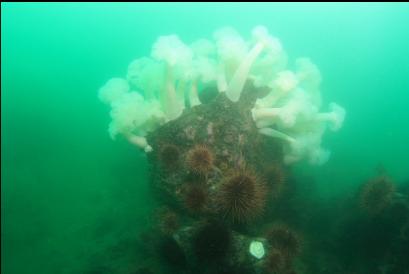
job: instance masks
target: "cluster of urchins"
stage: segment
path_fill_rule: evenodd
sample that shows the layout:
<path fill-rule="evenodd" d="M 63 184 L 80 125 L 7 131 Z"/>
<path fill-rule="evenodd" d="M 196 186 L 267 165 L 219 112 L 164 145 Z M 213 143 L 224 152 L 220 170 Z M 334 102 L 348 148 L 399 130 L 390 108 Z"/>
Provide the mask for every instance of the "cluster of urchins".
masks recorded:
<path fill-rule="evenodd" d="M 170 170 L 177 169 L 182 161 L 192 176 L 185 182 L 180 195 L 183 208 L 182 212 L 165 207 L 161 208 L 157 214 L 158 228 L 165 237 L 159 246 L 161 255 L 168 263 L 183 269 L 186 265 L 186 258 L 182 249 L 174 238 L 182 226 L 181 221 L 186 213 L 194 217 L 190 248 L 191 252 L 195 257 L 200 270 L 195 269 L 194 272 L 205 273 L 254 273 L 254 269 L 244 266 L 235 266 L 224 264 L 233 253 L 236 236 L 244 232 L 237 233 L 236 228 L 249 225 L 260 220 L 270 199 L 276 199 L 282 190 L 285 180 L 283 168 L 279 164 L 271 165 L 264 169 L 262 177 L 249 167 L 239 168 L 233 171 L 220 170 L 216 166 L 216 156 L 207 145 L 195 145 L 183 155 L 177 145 L 165 144 L 159 151 L 158 158 L 163 168 Z M 257 262 L 263 273 L 295 273 L 293 266 L 293 261 L 300 252 L 301 244 L 299 235 L 286 224 L 276 222 L 265 229 L 260 238 L 264 239 L 266 251 L 264 257 Z M 216 186 L 209 184 L 208 179 L 211 173 L 217 174 L 220 179 Z M 204 263 L 208 270 L 203 270 Z"/>
<path fill-rule="evenodd" d="M 171 273 L 272 273 L 285 274 L 296 273 L 294 260 L 299 257 L 302 247 L 301 236 L 287 225 L 279 222 L 270 223 L 265 217 L 266 207 L 283 192 L 286 181 L 283 168 L 279 163 L 268 166 L 257 173 L 250 168 L 238 168 L 232 171 L 218 168 L 217 157 L 207 145 L 196 145 L 183 152 L 177 145 L 169 144 L 163 144 L 158 151 L 158 161 L 163 169 L 167 169 L 170 175 L 185 167 L 190 175 L 179 190 L 178 199 L 182 207 L 165 206 L 160 208 L 155 216 L 157 227 L 159 231 L 156 252 L 164 262 L 171 267 Z M 383 174 L 363 184 L 360 190 L 357 201 L 361 210 L 357 211 L 372 219 L 382 215 L 396 203 L 397 192 L 395 186 L 389 177 Z M 249 239 L 261 239 L 265 252 L 261 258 L 253 258 L 253 264 L 232 264 L 231 256 L 237 256 L 237 239 L 243 240 L 248 246 L 243 249 L 250 257 L 251 247 Z M 407 234 L 409 225 L 405 225 L 400 229 L 402 235 Z M 188 262 L 187 256 L 194 256 L 194 265 Z M 188 247 L 186 247 L 186 238 L 181 246 L 182 238 L 188 235 Z M 219 182 L 214 183 L 215 176 Z M 261 229 L 255 227 L 260 225 Z"/>

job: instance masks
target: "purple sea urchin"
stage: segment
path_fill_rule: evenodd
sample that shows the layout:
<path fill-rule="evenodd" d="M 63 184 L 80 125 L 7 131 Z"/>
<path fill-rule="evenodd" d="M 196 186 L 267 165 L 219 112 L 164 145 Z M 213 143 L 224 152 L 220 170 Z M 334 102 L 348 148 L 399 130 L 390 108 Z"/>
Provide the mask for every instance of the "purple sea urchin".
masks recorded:
<path fill-rule="evenodd" d="M 212 169 L 213 168 L 214 158 L 212 153 L 206 146 L 202 145 L 197 145 L 190 150 L 189 151 L 187 155 L 187 162 L 189 169 L 195 173 L 202 175 L 208 174 Z"/>
<path fill-rule="evenodd" d="M 180 225 L 179 220 L 179 216 L 173 211 L 168 208 L 165 207 L 160 209 L 159 210 L 157 214 L 158 222 L 158 227 L 160 231 L 164 234 L 169 235 L 173 234 L 179 227 Z"/>
<path fill-rule="evenodd" d="M 245 223 L 260 216 L 263 211 L 265 204 L 265 184 L 258 177 L 251 172 L 247 171 L 240 171 L 235 173 L 223 180 L 220 186 L 218 195 L 217 196 L 217 205 L 220 213 L 232 221 L 238 223 Z"/>
<path fill-rule="evenodd" d="M 363 210 L 371 215 L 375 215 L 380 213 L 390 205 L 392 201 L 393 196 L 395 192 L 395 187 L 390 178 L 386 176 L 379 176 L 367 182 L 363 187 L 360 194 L 360 205 Z"/>
<path fill-rule="evenodd" d="M 278 249 L 272 248 L 268 253 L 264 261 L 263 265 L 266 273 L 280 273 L 283 268 L 284 268 L 285 264 L 285 259 L 283 255 Z"/>
<path fill-rule="evenodd" d="M 208 195 L 207 190 L 203 184 L 191 184 L 186 188 L 184 196 L 184 202 L 185 206 L 189 211 L 194 212 L 198 212 L 202 211 L 205 206 L 208 199 Z"/>
<path fill-rule="evenodd" d="M 287 259 L 293 257 L 299 253 L 301 248 L 301 244 L 299 236 L 291 229 L 287 225 L 281 224 L 275 224 L 267 231 L 266 237 L 269 243 L 275 248 L 282 252 L 282 253 Z"/>

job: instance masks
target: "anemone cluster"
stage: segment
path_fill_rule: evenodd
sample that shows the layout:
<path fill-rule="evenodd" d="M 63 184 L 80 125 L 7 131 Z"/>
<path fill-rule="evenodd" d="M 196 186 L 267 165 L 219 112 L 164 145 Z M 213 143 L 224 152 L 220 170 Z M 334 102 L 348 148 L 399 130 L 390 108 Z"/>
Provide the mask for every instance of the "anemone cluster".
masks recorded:
<path fill-rule="evenodd" d="M 302 160 L 314 165 L 321 165 L 329 159 L 330 151 L 322 147 L 322 138 L 327 128 L 334 132 L 341 128 L 345 117 L 345 110 L 338 104 L 331 102 L 327 111 L 321 111 L 322 103 L 320 89 L 321 75 L 316 65 L 308 58 L 299 58 L 290 63 L 279 39 L 271 35 L 264 26 L 256 26 L 251 33 L 251 38 L 247 40 L 232 28 L 224 28 L 215 32 L 212 39 L 201 39 L 185 45 L 176 35 L 160 36 L 152 48 L 151 57 L 144 57 L 131 62 L 124 77 L 110 79 L 99 91 L 99 98 L 111 108 L 110 137 L 115 138 L 120 135 L 144 151 L 149 164 L 150 184 L 159 206 L 148 232 L 141 239 L 147 259 L 136 273 L 259 273 L 263 274 L 318 273 L 387 273 L 408 273 L 409 236 L 409 189 L 405 191 L 384 174 L 365 182 L 353 201 L 335 201 L 334 209 L 326 211 L 327 204 L 320 208 L 318 200 L 308 202 L 308 190 L 314 185 L 303 177 L 301 184 L 291 173 L 292 164 Z"/>
<path fill-rule="evenodd" d="M 312 164 L 322 164 L 329 158 L 329 152 L 321 147 L 321 139 L 327 127 L 334 131 L 341 127 L 345 116 L 345 109 L 331 102 L 329 112 L 320 112 L 321 102 L 319 86 L 322 78 L 318 69 L 308 58 L 296 59 L 294 70 L 289 70 L 287 56 L 279 40 L 270 34 L 264 26 L 256 26 L 251 33 L 251 39 L 246 40 L 233 28 L 223 28 L 214 33 L 213 40 L 201 39 L 187 45 L 175 35 L 159 37 L 152 47 L 151 57 L 144 57 L 134 61 L 129 65 L 126 77 L 110 79 L 99 91 L 99 98 L 111 107 L 111 122 L 108 129 L 112 139 L 121 134 L 131 143 L 145 151 L 149 165 L 151 187 L 161 207 L 156 217 L 156 227 L 152 230 L 158 240 L 157 247 L 161 260 L 175 267 L 170 273 L 189 271 L 200 273 L 295 273 L 294 262 L 301 250 L 300 238 L 297 233 L 284 224 L 271 226 L 266 234 L 262 232 L 265 226 L 278 219 L 275 208 L 285 197 L 290 164 L 303 159 Z"/>
<path fill-rule="evenodd" d="M 246 82 L 251 80 L 256 87 L 262 87 L 268 90 L 264 97 L 258 99 L 252 108 L 251 112 L 260 134 L 284 140 L 285 146 L 284 161 L 289 164 L 306 158 L 311 164 L 323 164 L 328 160 L 330 152 L 321 146 L 322 137 L 327 127 L 334 132 L 342 127 L 346 111 L 336 103 L 329 103 L 329 112 L 320 112 L 322 103 L 320 91 L 321 75 L 316 65 L 307 58 L 296 58 L 293 70 L 288 67 L 288 58 L 279 39 L 271 35 L 265 26 L 256 26 L 251 32 L 251 37 L 247 40 L 232 28 L 226 27 L 216 31 L 211 39 L 200 39 L 189 44 L 182 42 L 177 35 L 160 36 L 152 47 L 151 57 L 142 57 L 131 62 L 125 77 L 111 78 L 99 91 L 99 99 L 111 107 L 110 113 L 112 120 L 109 126 L 109 132 L 112 138 L 120 134 L 134 144 L 148 152 L 153 149 L 144 136 L 164 124 L 181 116 L 185 108 L 192 108 L 203 103 L 205 97 L 203 91 L 214 85 L 217 93 L 224 93 L 233 103 L 240 100 Z"/>

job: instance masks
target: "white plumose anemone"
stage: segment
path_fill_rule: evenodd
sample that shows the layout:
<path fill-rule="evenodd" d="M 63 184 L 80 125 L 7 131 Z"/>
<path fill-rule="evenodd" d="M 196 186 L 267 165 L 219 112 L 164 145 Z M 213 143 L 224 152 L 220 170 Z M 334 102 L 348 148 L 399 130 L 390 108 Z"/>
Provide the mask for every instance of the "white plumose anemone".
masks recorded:
<path fill-rule="evenodd" d="M 320 88 L 322 77 L 318 67 L 308 58 L 296 58 L 293 70 L 287 67 L 288 59 L 279 39 L 271 35 L 265 26 L 256 26 L 251 33 L 251 39 L 247 40 L 231 27 L 224 27 L 214 33 L 213 40 L 203 38 L 186 45 L 176 34 L 159 37 L 152 46 L 151 57 L 138 58 L 129 65 L 125 78 L 111 78 L 99 91 L 98 98 L 111 107 L 111 122 L 109 128 L 110 136 L 114 138 L 119 134 L 123 135 L 128 141 L 148 152 L 152 150 L 144 136 L 164 123 L 178 118 L 186 107 L 194 107 L 201 104 L 199 97 L 200 89 L 208 84 L 217 86 L 218 92 L 225 92 L 227 98 L 234 102 L 239 101 L 246 82 L 251 79 L 256 87 L 266 87 L 271 90 L 265 97 L 257 99 L 251 114 L 261 134 L 284 141 L 284 162 L 290 164 L 304 159 L 313 164 L 319 165 L 325 163 L 330 155 L 330 151 L 321 147 L 322 138 L 327 128 L 335 132 L 342 127 L 346 113 L 345 109 L 336 103 L 329 104 L 329 112 L 320 112 L 322 102 Z"/>

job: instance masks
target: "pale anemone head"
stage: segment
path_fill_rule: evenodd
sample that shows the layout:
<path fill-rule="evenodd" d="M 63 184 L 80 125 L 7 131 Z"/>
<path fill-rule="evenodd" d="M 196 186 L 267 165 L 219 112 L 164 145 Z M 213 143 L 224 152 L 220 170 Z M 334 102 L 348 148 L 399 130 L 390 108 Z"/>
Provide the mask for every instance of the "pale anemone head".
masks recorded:
<path fill-rule="evenodd" d="M 109 80 L 108 80 L 106 84 L 102 87 L 99 90 L 98 96 L 101 101 L 107 104 L 111 104 L 115 101 L 117 100 L 129 91 L 129 86 L 128 82 L 124 79 L 120 78 L 113 78 Z"/>
<path fill-rule="evenodd" d="M 277 75 L 277 73 L 284 69 L 287 63 L 287 59 L 281 43 L 279 39 L 275 37 L 270 34 L 265 26 L 256 26 L 252 31 L 252 36 L 255 43 L 262 43 L 265 49 L 255 61 L 251 68 L 250 73 L 250 77 L 254 82 L 255 87 L 271 86 L 271 82 Z"/>
<path fill-rule="evenodd" d="M 331 155 L 331 151 L 328 150 L 321 147 L 315 147 L 310 150 L 308 160 L 310 164 L 319 166 L 325 164 L 329 159 Z"/>
<path fill-rule="evenodd" d="M 137 90 L 141 90 L 146 100 L 155 99 L 159 99 L 161 90 L 163 88 L 164 76 L 164 69 L 163 65 L 156 61 L 146 57 L 142 57 L 131 62 L 128 68 L 127 75 L 127 79 L 132 88 Z"/>
<path fill-rule="evenodd" d="M 136 92 L 129 92 L 121 97 L 120 99 L 115 101 L 112 105 L 111 115 L 112 121 L 109 127 L 109 131 L 112 138 L 115 138 L 116 134 L 120 133 L 126 136 L 132 134 L 143 136 L 145 136 L 147 132 L 155 128 L 164 121 L 164 115 L 160 109 L 158 102 L 145 102 L 142 96 Z"/>
<path fill-rule="evenodd" d="M 319 89 L 322 79 L 321 73 L 316 65 L 308 58 L 298 58 L 296 61 L 296 74 L 299 81 L 299 85 L 310 94 L 315 105 L 319 107 L 321 106 L 321 94 Z"/>
<path fill-rule="evenodd" d="M 289 70 L 285 70 L 278 73 L 277 77 L 272 83 L 272 87 L 276 89 L 281 92 L 287 93 L 295 89 L 298 83 L 298 80 L 296 76 L 293 72 Z"/>
<path fill-rule="evenodd" d="M 330 126 L 329 126 L 332 131 L 336 131 L 340 129 L 342 127 L 346 112 L 344 108 L 339 105 L 335 103 L 330 103 L 329 108 L 330 106 L 331 112 Z"/>
<path fill-rule="evenodd" d="M 224 61 L 239 61 L 243 59 L 246 54 L 248 50 L 247 44 L 245 41 L 236 30 L 230 27 L 225 27 L 218 30 L 214 33 L 214 37 L 216 41 L 217 53 L 220 59 Z"/>
<path fill-rule="evenodd" d="M 214 60 L 202 57 L 200 57 L 194 60 L 193 59 L 193 64 L 195 76 L 194 78 L 201 81 L 201 82 L 206 83 L 217 80 L 217 66 L 215 61 Z"/>
<path fill-rule="evenodd" d="M 205 39 L 199 39 L 192 43 L 190 46 L 194 55 L 194 56 L 201 57 L 208 57 L 213 56 L 216 52 L 216 47 L 212 41 Z"/>
<path fill-rule="evenodd" d="M 254 27 L 252 31 L 252 36 L 255 41 L 261 43 L 267 48 L 269 52 L 277 55 L 281 54 L 283 49 L 280 41 L 278 38 L 274 37 L 270 34 L 268 30 L 265 26 L 260 25 L 255 27 Z"/>
<path fill-rule="evenodd" d="M 168 65 L 173 66 L 182 63 L 186 63 L 190 61 L 192 57 L 192 53 L 191 49 L 180 40 L 178 36 L 174 35 L 170 35 L 166 36 L 160 36 L 153 46 L 152 51 L 152 55 L 154 59 L 159 60 L 165 61 Z"/>
<path fill-rule="evenodd" d="M 322 77 L 320 72 L 317 66 L 308 58 L 298 58 L 296 61 L 296 70 L 297 76 L 300 81 L 303 85 L 306 85 L 312 87 L 318 87 L 322 81 Z"/>

